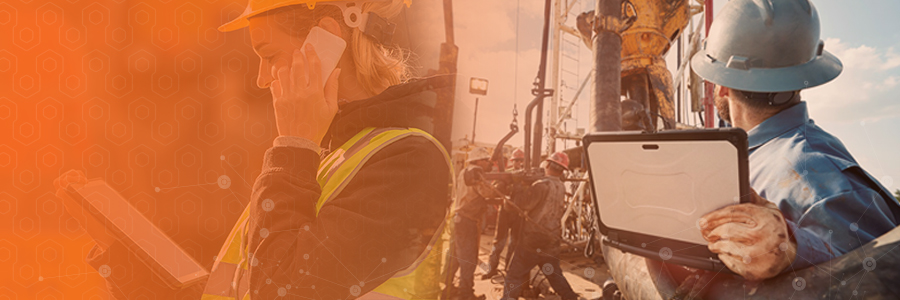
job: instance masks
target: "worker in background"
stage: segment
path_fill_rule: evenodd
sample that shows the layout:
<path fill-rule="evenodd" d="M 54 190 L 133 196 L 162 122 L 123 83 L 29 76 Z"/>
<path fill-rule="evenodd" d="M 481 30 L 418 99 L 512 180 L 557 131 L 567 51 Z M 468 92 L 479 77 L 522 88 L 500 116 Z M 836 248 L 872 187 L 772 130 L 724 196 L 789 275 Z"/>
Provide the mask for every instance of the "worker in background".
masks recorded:
<path fill-rule="evenodd" d="M 478 223 L 482 218 L 487 208 L 487 196 L 491 194 L 491 189 L 482 178 L 482 174 L 491 171 L 492 164 L 490 160 L 491 155 L 485 147 L 479 147 L 471 151 L 467 160 L 468 166 L 460 173 L 457 181 L 455 214 L 453 218 L 454 222 L 454 233 L 455 252 L 459 267 L 459 286 L 457 291 L 458 299 L 464 300 L 473 299 L 485 299 L 484 295 L 475 296 L 474 291 L 474 274 L 479 262 L 478 258 L 480 233 Z"/>
<path fill-rule="evenodd" d="M 511 171 L 515 172 L 516 171 L 520 171 L 524 169 L 524 165 L 525 155 L 524 151 L 520 148 L 516 148 L 512 153 L 512 156 L 510 160 L 511 164 Z"/>
<path fill-rule="evenodd" d="M 533 183 L 517 203 L 530 220 L 522 223 L 522 233 L 507 271 L 502 299 L 517 299 L 521 293 L 533 267 L 537 266 L 547 279 L 552 288 L 563 300 L 578 299 L 578 295 L 574 291 L 562 273 L 559 259 L 562 231 L 560 220 L 565 212 L 565 187 L 561 180 L 564 171 L 568 170 L 569 160 L 568 156 L 562 152 L 556 152 L 549 156 L 542 164 L 545 171 L 546 177 Z"/>
<path fill-rule="evenodd" d="M 853 250 L 894 228 L 897 224 L 900 207 L 892 195 L 857 163 L 839 139 L 820 128 L 809 118 L 807 103 L 801 100 L 801 90 L 821 85 L 837 77 L 842 69 L 841 61 L 826 50 L 819 34 L 820 26 L 816 9 L 809 0 L 760 1 L 748 0 L 733 0 L 726 3 L 712 25 L 704 48 L 691 59 L 692 68 L 698 75 L 715 84 L 715 102 L 720 118 L 748 132 L 750 180 L 753 202 L 726 207 L 707 214 L 700 221 L 703 237 L 709 242 L 708 247 L 733 271 L 749 280 L 767 279 L 785 271 L 793 270 L 824 262 Z"/>
<path fill-rule="evenodd" d="M 510 251 L 507 251 L 506 260 L 507 266 L 517 241 L 521 220 L 516 211 L 504 202 L 498 215 L 496 228 L 493 241 L 492 250 L 489 259 L 489 269 L 487 273 L 482 276 L 482 280 L 494 277 L 498 272 L 500 256 L 507 244 L 509 239 Z M 517 148 L 513 150 L 510 161 L 512 168 L 509 172 L 518 172 L 523 170 L 525 154 L 522 149 Z M 515 200 L 521 193 L 519 185 L 512 185 L 510 195 L 511 201 L 515 202 Z"/>
<path fill-rule="evenodd" d="M 433 87 L 447 87 L 449 81 L 439 77 L 409 80 L 405 52 L 391 44 L 389 20 L 402 13 L 409 1 L 251 0 L 243 14 L 219 28 L 224 32 L 249 27 L 249 38 L 260 59 L 257 86 L 271 91 L 278 136 L 263 158 L 262 171 L 254 183 L 249 203 L 223 245 L 205 284 L 173 292 L 120 244 L 101 231 L 87 230 L 99 244 L 89 254 L 88 263 L 96 268 L 107 264 L 114 272 L 106 279 L 110 292 L 118 299 L 273 299 L 277 298 L 340 299 L 363 297 L 378 299 L 436 298 L 439 291 L 437 273 L 442 247 L 431 247 L 441 231 L 449 209 L 450 159 L 442 145 L 427 132 L 432 130 Z M 312 28 L 320 28 L 345 41 L 347 46 L 332 74 L 323 74 L 319 57 L 334 49 L 301 47 Z M 84 174 L 69 172 L 60 177 L 58 187 L 62 194 L 69 183 L 84 183 Z M 362 16 L 376 26 L 362 26 Z"/>

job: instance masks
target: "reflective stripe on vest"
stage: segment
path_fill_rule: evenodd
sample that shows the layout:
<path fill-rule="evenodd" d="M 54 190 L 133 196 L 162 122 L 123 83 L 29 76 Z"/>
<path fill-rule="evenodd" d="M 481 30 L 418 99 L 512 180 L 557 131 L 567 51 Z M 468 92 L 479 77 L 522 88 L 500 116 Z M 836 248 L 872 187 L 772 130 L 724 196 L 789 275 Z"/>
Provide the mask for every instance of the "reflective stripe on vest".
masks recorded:
<path fill-rule="evenodd" d="M 416 136 L 424 137 L 433 143 L 442 153 L 452 174 L 453 169 L 449 155 L 440 143 L 428 133 L 414 128 L 365 128 L 323 159 L 320 163 L 316 178 L 322 190 L 316 206 L 316 215 L 326 202 L 336 197 L 369 159 L 381 149 L 405 137 Z M 255 264 L 255 260 L 249 255 L 245 239 L 247 235 L 249 210 L 249 204 L 236 223 L 217 257 L 201 299 L 206 300 L 236 300 L 235 295 L 243 295 L 242 300 L 250 299 L 249 278 L 246 274 L 249 264 Z M 439 283 L 442 248 L 440 236 L 447 219 L 445 215 L 444 221 L 434 234 L 424 253 L 409 267 L 396 273 L 389 279 L 358 299 L 436 299 L 440 292 Z"/>

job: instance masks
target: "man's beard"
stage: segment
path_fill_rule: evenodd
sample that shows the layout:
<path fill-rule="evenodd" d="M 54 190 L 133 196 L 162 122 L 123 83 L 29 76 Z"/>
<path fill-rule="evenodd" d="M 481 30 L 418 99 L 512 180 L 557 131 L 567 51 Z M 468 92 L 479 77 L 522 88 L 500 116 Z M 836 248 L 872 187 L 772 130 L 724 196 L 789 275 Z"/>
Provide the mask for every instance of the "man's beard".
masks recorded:
<path fill-rule="evenodd" d="M 718 113 L 719 118 L 731 124 L 730 112 L 729 107 L 728 100 L 725 98 L 716 96 L 714 100 L 714 103 Z"/>

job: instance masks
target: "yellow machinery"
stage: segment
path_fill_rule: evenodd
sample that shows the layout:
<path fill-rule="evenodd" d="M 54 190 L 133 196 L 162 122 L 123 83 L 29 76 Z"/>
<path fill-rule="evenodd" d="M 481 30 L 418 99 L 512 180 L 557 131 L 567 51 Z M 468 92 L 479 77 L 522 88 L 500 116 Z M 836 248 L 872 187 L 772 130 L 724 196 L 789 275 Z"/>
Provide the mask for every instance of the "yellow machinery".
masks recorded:
<path fill-rule="evenodd" d="M 697 9 L 691 9 L 690 0 L 627 0 L 622 3 L 622 22 L 614 25 L 620 29 L 619 34 L 622 40 L 621 47 L 621 93 L 629 98 L 640 102 L 654 114 L 673 121 L 675 115 L 673 82 L 672 77 L 665 64 L 665 56 L 673 42 L 687 25 L 692 15 L 700 11 Z M 593 48 L 592 36 L 595 26 L 594 11 L 581 14 L 578 18 L 577 26 L 584 42 L 589 48 Z"/>

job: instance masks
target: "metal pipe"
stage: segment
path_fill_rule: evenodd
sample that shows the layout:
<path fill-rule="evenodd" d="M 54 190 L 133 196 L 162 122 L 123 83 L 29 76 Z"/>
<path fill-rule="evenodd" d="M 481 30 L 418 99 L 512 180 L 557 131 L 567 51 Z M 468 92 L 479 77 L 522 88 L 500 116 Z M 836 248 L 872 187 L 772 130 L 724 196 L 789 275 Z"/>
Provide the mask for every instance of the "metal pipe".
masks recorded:
<path fill-rule="evenodd" d="M 506 168 L 506 162 L 502 160 L 503 158 L 502 153 L 502 149 L 506 142 L 511 138 L 518 132 L 518 128 L 515 124 L 511 124 L 510 128 L 510 132 L 500 140 L 496 146 L 492 155 L 491 160 L 496 162 L 498 167 L 498 172 L 505 172 Z"/>
<path fill-rule="evenodd" d="M 621 63 L 622 41 L 620 34 L 602 26 L 598 26 L 594 38 L 594 59 L 595 71 L 591 113 L 589 121 L 593 132 L 606 131 L 621 131 L 621 106 L 620 102 L 621 88 Z M 622 0 L 596 0 L 596 23 L 616 23 L 618 22 L 601 22 L 605 20 L 621 21 L 621 14 Z"/>
<path fill-rule="evenodd" d="M 552 0 L 546 0 L 544 10 L 544 19 L 542 37 L 541 54 L 538 74 L 534 82 L 534 86 L 531 93 L 536 96 L 537 106 L 534 128 L 534 140 L 532 146 L 532 150 L 530 154 L 531 159 L 530 164 L 526 164 L 527 167 L 532 168 L 538 167 L 537 162 L 540 161 L 540 151 L 542 142 L 543 126 L 543 98 L 553 95 L 553 89 L 548 90 L 545 83 L 547 64 L 547 55 L 549 39 L 549 33 L 551 17 L 551 8 Z M 526 112 L 526 116 L 530 116 L 530 113 Z M 526 153 L 526 158 L 529 157 L 529 153 Z"/>
<path fill-rule="evenodd" d="M 525 169 L 531 168 L 531 163 L 532 159 L 531 154 L 533 149 L 529 147 L 531 144 L 531 132 L 532 128 L 531 123 L 532 114 L 533 110 L 537 103 L 543 101 L 543 97 L 539 96 L 534 99 L 526 106 L 525 115 L 524 138 L 525 136 L 524 145 L 525 158 L 524 165 Z"/>
<path fill-rule="evenodd" d="M 476 98 L 473 119 L 472 137 L 471 139 L 472 145 L 475 145 L 475 140 L 477 121 L 477 115 L 479 98 L 477 96 Z"/>
<path fill-rule="evenodd" d="M 712 128 L 716 127 L 714 109 L 715 111 L 715 106 L 713 102 L 714 86 L 711 82 L 706 81 L 704 82 L 705 92 L 704 99 L 705 113 L 704 124 L 706 128 Z M 705 32 L 705 36 L 707 36 L 711 27 L 713 18 L 713 0 L 706 0 L 704 6 Z"/>

